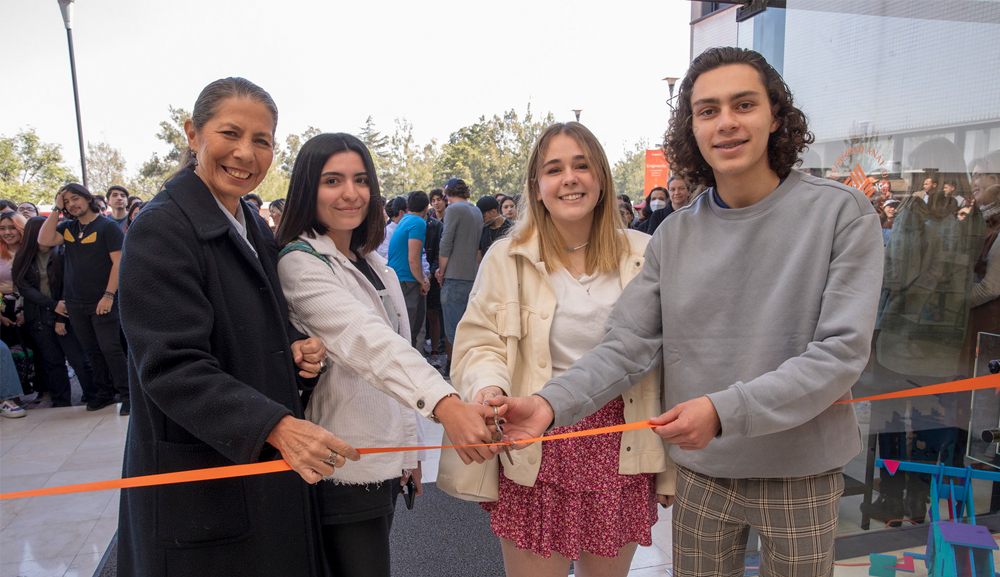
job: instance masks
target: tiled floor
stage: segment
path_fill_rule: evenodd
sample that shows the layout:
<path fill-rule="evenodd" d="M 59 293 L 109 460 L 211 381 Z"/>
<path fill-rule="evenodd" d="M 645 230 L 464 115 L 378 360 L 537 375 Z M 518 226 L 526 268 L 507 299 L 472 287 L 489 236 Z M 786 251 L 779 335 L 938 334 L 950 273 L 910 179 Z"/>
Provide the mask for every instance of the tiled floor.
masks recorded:
<path fill-rule="evenodd" d="M 128 418 L 118 417 L 116 406 L 88 413 L 83 406 L 69 408 L 30 410 L 26 418 L 18 419 L 0 419 L 0 493 L 119 478 Z M 117 527 L 119 491 L 90 493 L 0 501 L 0 577 L 90 577 L 97 567 Z M 630 577 L 662 577 L 671 564 L 670 510 L 659 509 L 660 519 L 653 529 L 653 546 L 639 548 L 631 565 Z M 436 480 L 440 451 L 429 451 L 423 467 L 423 478 L 427 483 Z M 847 507 L 857 509 L 857 504 L 845 498 L 842 508 L 842 533 L 853 533 L 858 530 Z M 428 445 L 439 444 L 442 427 L 424 420 L 425 438 Z M 867 576 L 867 567 L 849 567 L 842 565 L 835 570 L 837 577 Z M 867 563 L 867 557 L 841 563 Z M 918 564 L 916 575 L 926 575 Z"/>
<path fill-rule="evenodd" d="M 30 409 L 26 417 L 19 419 L 0 419 L 0 493 L 120 478 L 123 451 L 128 418 L 118 416 L 117 405 L 93 412 L 86 412 L 84 405 L 67 408 Z M 119 491 L 98 492 L 0 501 L 0 577 L 90 577 L 98 566 L 117 528 Z"/>

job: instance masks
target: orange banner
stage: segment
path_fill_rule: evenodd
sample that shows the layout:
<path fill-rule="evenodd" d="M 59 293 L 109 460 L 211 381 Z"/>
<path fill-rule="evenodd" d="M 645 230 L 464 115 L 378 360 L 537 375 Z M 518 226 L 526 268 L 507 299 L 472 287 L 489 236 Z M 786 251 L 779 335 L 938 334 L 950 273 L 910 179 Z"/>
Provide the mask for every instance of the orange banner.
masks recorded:
<path fill-rule="evenodd" d="M 645 172 L 643 197 L 649 194 L 652 189 L 658 186 L 666 188 L 669 178 L 669 165 L 661 149 L 647 149 L 645 156 Z"/>

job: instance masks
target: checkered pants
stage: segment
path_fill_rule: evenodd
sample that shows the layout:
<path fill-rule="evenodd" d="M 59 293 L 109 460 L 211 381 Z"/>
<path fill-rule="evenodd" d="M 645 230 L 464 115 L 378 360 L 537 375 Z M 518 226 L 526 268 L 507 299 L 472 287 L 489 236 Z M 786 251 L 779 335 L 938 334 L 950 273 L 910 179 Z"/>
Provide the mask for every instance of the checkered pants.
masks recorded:
<path fill-rule="evenodd" d="M 750 527 L 756 529 L 761 538 L 760 575 L 764 577 L 828 577 L 833 575 L 835 530 L 837 526 L 839 501 L 843 490 L 843 475 L 840 471 L 801 478 L 751 479 L 713 478 L 679 467 L 676 498 L 673 508 L 673 574 L 677 577 L 741 577 L 744 573 L 744 556 Z"/>

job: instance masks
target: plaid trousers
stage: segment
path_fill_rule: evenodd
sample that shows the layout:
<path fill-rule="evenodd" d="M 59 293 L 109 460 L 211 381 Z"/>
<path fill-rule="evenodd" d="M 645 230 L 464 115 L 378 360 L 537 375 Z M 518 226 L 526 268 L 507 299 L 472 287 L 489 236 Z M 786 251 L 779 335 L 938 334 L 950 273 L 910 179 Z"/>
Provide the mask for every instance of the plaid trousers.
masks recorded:
<path fill-rule="evenodd" d="M 841 471 L 797 478 L 727 479 L 709 477 L 679 466 L 676 497 L 673 507 L 673 574 L 677 577 L 743 577 L 746 544 L 750 527 L 756 529 L 761 539 L 760 576 L 765 577 L 829 577 L 833 575 L 835 531 L 837 527 L 839 501 L 845 487 Z"/>

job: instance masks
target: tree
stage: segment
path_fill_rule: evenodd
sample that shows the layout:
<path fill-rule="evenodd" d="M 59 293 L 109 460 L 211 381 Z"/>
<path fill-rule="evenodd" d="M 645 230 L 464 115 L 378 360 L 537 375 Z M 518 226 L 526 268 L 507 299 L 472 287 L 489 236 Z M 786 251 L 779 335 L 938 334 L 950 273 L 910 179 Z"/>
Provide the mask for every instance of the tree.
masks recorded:
<path fill-rule="evenodd" d="M 375 125 L 372 117 L 368 115 L 364 127 L 362 127 L 358 136 L 370 151 L 377 172 L 380 176 L 390 161 L 388 150 L 390 137 L 383 135 L 375 129 Z"/>
<path fill-rule="evenodd" d="M 623 157 L 615 163 L 612 170 L 615 187 L 617 194 L 624 194 L 630 197 L 635 202 L 641 202 L 645 192 L 645 154 L 649 144 L 648 140 L 640 139 L 634 146 L 632 150 L 625 148 Z"/>
<path fill-rule="evenodd" d="M 50 204 L 57 190 L 64 184 L 78 181 L 64 164 L 60 145 L 44 143 L 38 136 L 32 127 L 12 137 L 0 136 L 0 197 L 19 202 L 29 201 L 38 204 Z"/>
<path fill-rule="evenodd" d="M 182 108 L 176 108 L 168 105 L 168 111 L 169 119 L 160 122 L 160 131 L 156 134 L 157 138 L 168 145 L 168 151 L 162 156 L 154 152 L 149 160 L 143 163 L 135 177 L 131 179 L 128 188 L 132 194 L 139 196 L 146 200 L 151 199 L 156 193 L 160 191 L 167 177 L 177 170 L 180 165 L 180 161 L 187 150 L 187 137 L 184 131 L 184 123 L 191 117 L 189 112 Z"/>
<path fill-rule="evenodd" d="M 386 144 L 384 157 L 386 161 L 379 173 L 380 188 L 385 196 L 389 197 L 401 195 L 413 190 L 429 190 L 434 182 L 434 171 L 436 162 L 440 153 L 435 139 L 422 146 L 417 143 L 413 135 L 413 125 L 403 118 L 396 118 L 396 131 Z"/>
<path fill-rule="evenodd" d="M 127 170 L 127 164 L 121 152 L 106 142 L 87 143 L 88 184 L 95 194 L 105 194 L 109 187 L 116 185 L 126 186 L 128 180 L 126 176 Z"/>
<path fill-rule="evenodd" d="M 535 121 L 529 105 L 522 120 L 513 108 L 501 116 L 495 115 L 487 120 L 485 116 L 480 117 L 479 122 L 453 132 L 442 148 L 441 156 L 436 164 L 435 175 L 438 182 L 454 177 L 462 178 L 469 185 L 474 198 L 501 193 L 512 195 L 520 193 L 524 185 L 526 174 L 526 166 L 531 147 L 544 128 L 555 121 L 551 112 L 538 121 Z"/>
<path fill-rule="evenodd" d="M 322 133 L 321 129 L 314 127 L 310 125 L 301 135 L 291 134 L 286 139 L 286 149 L 280 152 L 277 143 L 275 143 L 275 163 L 280 164 L 280 170 L 284 173 L 285 177 L 290 179 L 297 156 L 303 144 L 312 138 Z"/>

